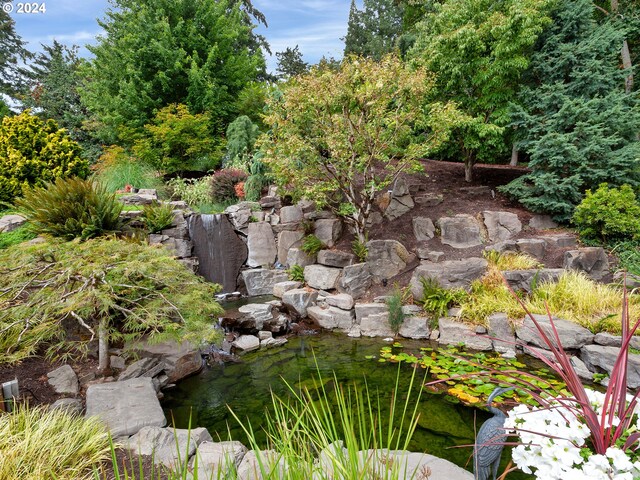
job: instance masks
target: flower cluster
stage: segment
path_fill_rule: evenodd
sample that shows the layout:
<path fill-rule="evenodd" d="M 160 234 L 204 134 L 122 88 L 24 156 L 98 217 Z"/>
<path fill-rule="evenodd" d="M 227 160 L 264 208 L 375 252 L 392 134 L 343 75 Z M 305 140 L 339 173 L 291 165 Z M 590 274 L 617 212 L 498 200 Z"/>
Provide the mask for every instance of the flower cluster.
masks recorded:
<path fill-rule="evenodd" d="M 531 409 L 525 405 L 519 405 L 510 411 L 505 422 L 505 429 L 515 432 L 520 440 L 519 445 L 514 448 L 512 454 L 513 461 L 524 473 L 534 473 L 537 479 L 552 480 L 583 480 L 587 478 L 594 480 L 632 480 L 640 477 L 640 461 L 630 458 L 625 451 L 616 446 L 609 447 L 604 454 L 596 454 L 590 449 L 589 440 L 591 433 L 571 399 L 563 398 L 551 402 L 545 408 Z M 593 410 L 602 416 L 606 395 L 589 389 L 585 389 Z M 621 420 L 613 415 L 612 426 L 617 426 Z M 636 432 L 640 426 L 636 416 L 636 421 L 631 428 Z"/>

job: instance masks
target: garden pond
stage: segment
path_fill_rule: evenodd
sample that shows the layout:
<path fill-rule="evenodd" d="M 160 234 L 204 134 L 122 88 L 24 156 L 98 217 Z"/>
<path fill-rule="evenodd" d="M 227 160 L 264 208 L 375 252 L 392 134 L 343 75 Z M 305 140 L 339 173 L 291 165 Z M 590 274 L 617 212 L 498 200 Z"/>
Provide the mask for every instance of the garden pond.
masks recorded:
<path fill-rule="evenodd" d="M 221 440 L 233 439 L 247 443 L 246 435 L 231 413 L 230 408 L 243 422 L 248 419 L 255 433 L 265 425 L 265 409 L 272 405 L 271 392 L 283 398 L 288 392 L 287 383 L 294 388 L 319 388 L 321 384 L 331 392 L 334 380 L 342 386 L 357 384 L 364 387 L 365 379 L 370 395 L 378 396 L 382 409 L 389 407 L 398 380 L 399 406 L 408 393 L 413 369 L 408 365 L 380 361 L 381 348 L 389 345 L 380 339 L 362 338 L 357 339 L 337 334 L 324 333 L 317 335 L 302 335 L 290 338 L 287 344 L 276 349 L 253 352 L 243 355 L 239 363 L 215 364 L 198 375 L 180 382 L 175 389 L 166 391 L 163 406 L 168 417 L 176 428 L 186 428 L 190 425 L 206 428 Z M 454 403 L 445 395 L 432 393 L 424 389 L 417 409 L 420 415 L 417 428 L 409 446 L 410 450 L 428 453 L 451 461 L 467 469 L 472 470 L 471 454 L 476 430 L 489 415 L 487 411 Z M 403 350 L 419 352 L 426 342 L 402 341 Z M 423 383 L 425 370 L 419 369 L 412 396 L 417 399 L 417 386 Z M 520 473 L 513 473 L 506 477 L 513 480 L 534 478 Z M 504 451 L 501 472 L 508 462 L 509 454 Z"/>

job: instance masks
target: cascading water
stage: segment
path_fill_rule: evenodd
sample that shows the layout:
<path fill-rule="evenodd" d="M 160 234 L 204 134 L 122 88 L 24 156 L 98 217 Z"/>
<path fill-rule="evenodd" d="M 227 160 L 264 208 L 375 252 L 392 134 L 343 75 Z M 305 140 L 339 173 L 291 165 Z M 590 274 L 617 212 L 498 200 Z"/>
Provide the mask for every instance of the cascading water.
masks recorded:
<path fill-rule="evenodd" d="M 198 273 L 209 281 L 220 284 L 224 293 L 236 291 L 237 279 L 241 267 L 246 261 L 248 251 L 246 245 L 235 232 L 232 225 L 224 214 L 202 214 L 200 215 L 191 215 L 188 220 L 189 234 L 194 246 L 194 254 L 199 260 Z"/>

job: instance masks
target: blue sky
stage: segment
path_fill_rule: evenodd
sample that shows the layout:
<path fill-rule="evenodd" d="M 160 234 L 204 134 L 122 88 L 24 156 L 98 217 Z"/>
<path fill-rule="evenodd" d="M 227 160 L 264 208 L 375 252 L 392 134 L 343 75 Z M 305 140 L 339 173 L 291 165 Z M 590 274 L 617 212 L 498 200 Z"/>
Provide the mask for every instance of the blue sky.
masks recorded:
<path fill-rule="evenodd" d="M 275 52 L 297 45 L 308 63 L 316 63 L 323 55 L 341 58 L 344 45 L 340 38 L 346 34 L 348 15 L 350 0 L 253 0 L 252 4 L 266 15 L 268 28 L 260 27 L 259 31 L 267 38 L 273 54 L 270 58 L 267 54 L 268 69 L 273 72 L 276 64 Z M 59 42 L 69 45 L 75 44 L 82 46 L 88 43 L 93 43 L 100 30 L 96 19 L 102 17 L 108 5 L 107 0 L 45 0 L 46 13 L 26 14 L 11 13 L 17 33 L 27 42 L 30 51 L 39 51 L 41 43 L 50 44 L 55 37 Z M 14 10 L 19 0 L 13 0 Z M 87 55 L 87 50 L 83 49 L 80 54 Z"/>

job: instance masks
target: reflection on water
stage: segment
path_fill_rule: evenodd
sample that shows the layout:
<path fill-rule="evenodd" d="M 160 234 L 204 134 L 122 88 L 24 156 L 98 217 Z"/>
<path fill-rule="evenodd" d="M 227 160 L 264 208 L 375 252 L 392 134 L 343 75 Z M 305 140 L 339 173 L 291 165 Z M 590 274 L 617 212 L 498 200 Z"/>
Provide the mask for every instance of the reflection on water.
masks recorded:
<path fill-rule="evenodd" d="M 346 385 L 355 382 L 363 386 L 365 377 L 370 393 L 377 393 L 383 407 L 390 404 L 398 372 L 398 365 L 381 363 L 364 357 L 377 354 L 384 342 L 379 339 L 353 339 L 342 335 L 324 334 L 315 336 L 302 336 L 291 338 L 285 347 L 243 355 L 241 363 L 214 366 L 197 376 L 182 381 L 176 389 L 165 392 L 164 408 L 168 419 L 173 418 L 175 427 L 187 428 L 191 414 L 191 425 L 207 428 L 214 438 L 228 439 L 228 431 L 234 440 L 246 441 L 244 433 L 228 410 L 227 405 L 242 419 L 248 419 L 256 432 L 263 425 L 265 408 L 271 404 L 271 391 L 280 396 L 286 395 L 287 388 L 283 380 L 296 387 L 305 386 L 311 389 L 319 373 L 325 381 L 332 383 L 334 374 L 339 384 Z M 474 437 L 474 421 L 478 426 L 488 417 L 486 412 L 449 403 L 441 396 L 424 392 L 419 407 L 419 425 L 410 444 L 410 450 L 425 452 L 447 459 L 471 471 L 470 448 L 451 448 L 456 446 L 472 444 Z M 399 395 L 402 400 L 408 392 L 412 368 L 403 365 L 400 374 Z M 406 351 L 418 351 L 424 343 L 402 340 Z M 532 478 L 524 475 L 510 474 L 507 479 Z"/>

